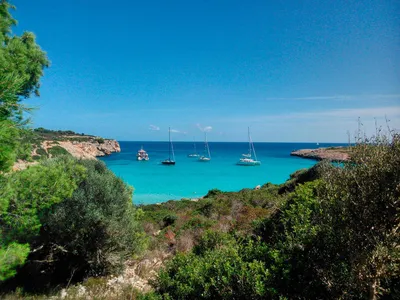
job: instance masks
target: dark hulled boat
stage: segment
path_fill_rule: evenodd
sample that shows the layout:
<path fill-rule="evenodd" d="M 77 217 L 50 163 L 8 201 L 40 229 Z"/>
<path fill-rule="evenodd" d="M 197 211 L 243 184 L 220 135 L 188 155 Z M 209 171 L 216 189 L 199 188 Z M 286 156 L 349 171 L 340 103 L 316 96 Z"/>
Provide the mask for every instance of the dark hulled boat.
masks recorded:
<path fill-rule="evenodd" d="M 171 132 L 169 127 L 169 158 L 162 161 L 162 164 L 165 165 L 175 165 L 175 159 L 174 154 L 173 147 L 171 139 Z M 172 160 L 171 157 L 171 152 L 172 154 Z"/>

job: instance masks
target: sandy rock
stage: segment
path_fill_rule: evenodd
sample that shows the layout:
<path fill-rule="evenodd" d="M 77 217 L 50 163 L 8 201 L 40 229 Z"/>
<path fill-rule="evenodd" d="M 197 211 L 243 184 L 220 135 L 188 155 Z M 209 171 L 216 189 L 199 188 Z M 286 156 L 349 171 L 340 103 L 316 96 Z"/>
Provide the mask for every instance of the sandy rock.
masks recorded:
<path fill-rule="evenodd" d="M 340 162 L 349 160 L 350 157 L 347 149 L 343 147 L 334 147 L 332 148 L 328 148 L 308 149 L 304 149 L 298 150 L 291 152 L 292 157 L 293 156 L 298 156 L 300 157 L 314 159 L 319 160 L 328 159 L 326 160 L 336 161 Z"/>

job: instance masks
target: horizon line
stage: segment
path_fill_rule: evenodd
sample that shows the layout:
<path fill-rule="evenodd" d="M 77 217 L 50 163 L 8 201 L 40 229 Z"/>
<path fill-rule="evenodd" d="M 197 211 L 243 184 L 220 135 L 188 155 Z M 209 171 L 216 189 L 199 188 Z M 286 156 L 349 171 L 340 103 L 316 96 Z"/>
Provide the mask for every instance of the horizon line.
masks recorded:
<path fill-rule="evenodd" d="M 322 144 L 348 144 L 348 141 L 344 142 L 327 142 L 305 141 L 298 142 L 294 141 L 290 142 L 279 141 L 281 142 L 273 141 L 251 141 L 254 143 L 295 143 Z M 113 139 L 119 142 L 147 142 L 145 143 L 151 142 L 149 143 L 158 142 L 164 142 L 168 143 L 170 141 L 166 140 L 157 140 L 159 141 L 151 140 L 146 141 L 144 140 L 121 140 Z M 208 141 L 208 143 L 248 143 L 248 141 Z M 204 143 L 204 141 L 189 141 L 179 140 L 175 140 L 171 142 L 188 143 L 192 143 L 190 144 L 197 143 Z M 349 143 L 354 145 L 354 142 Z"/>

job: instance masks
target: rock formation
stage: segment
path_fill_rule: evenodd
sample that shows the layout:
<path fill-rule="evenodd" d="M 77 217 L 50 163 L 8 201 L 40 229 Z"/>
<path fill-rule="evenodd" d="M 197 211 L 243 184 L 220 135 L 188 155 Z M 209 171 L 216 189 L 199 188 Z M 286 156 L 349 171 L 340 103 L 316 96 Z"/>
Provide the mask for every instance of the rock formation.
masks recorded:
<path fill-rule="evenodd" d="M 314 159 L 319 160 L 328 159 L 326 160 L 341 162 L 346 161 L 350 158 L 349 153 L 349 149 L 345 147 L 332 147 L 330 148 L 307 149 L 304 149 L 298 150 L 291 152 L 292 157 L 293 156 L 298 156 L 300 157 Z"/>
<path fill-rule="evenodd" d="M 29 166 L 38 163 L 37 160 L 43 156 L 46 157 L 55 157 L 55 152 L 59 155 L 67 152 L 73 156 L 80 159 L 96 159 L 96 157 L 109 155 L 112 153 L 121 151 L 119 143 L 115 140 L 91 136 L 62 136 L 55 140 L 43 140 L 39 143 L 33 146 L 32 153 L 31 152 L 32 158 L 37 161 L 28 162 L 28 161 L 19 160 L 14 164 L 13 169 L 15 171 L 23 170 Z M 52 151 L 51 148 L 57 149 L 59 151 Z"/>

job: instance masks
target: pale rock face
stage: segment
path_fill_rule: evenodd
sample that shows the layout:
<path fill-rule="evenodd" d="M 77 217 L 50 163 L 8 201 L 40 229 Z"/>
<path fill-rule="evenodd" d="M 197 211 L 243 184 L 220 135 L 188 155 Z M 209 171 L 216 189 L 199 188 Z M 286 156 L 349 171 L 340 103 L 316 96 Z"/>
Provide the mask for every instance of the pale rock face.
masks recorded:
<path fill-rule="evenodd" d="M 332 161 L 340 161 L 338 162 L 346 161 L 350 159 L 349 153 L 347 152 L 345 148 L 341 147 L 335 147 L 333 148 L 329 148 L 307 149 L 303 149 L 291 152 L 292 157 L 293 156 L 297 156 L 305 158 L 309 158 L 313 159 L 322 160 L 324 159 Z"/>
<path fill-rule="evenodd" d="M 73 156 L 80 159 L 96 159 L 96 157 L 109 155 L 115 152 L 120 152 L 121 150 L 119 143 L 115 140 L 105 139 L 103 143 L 99 143 L 97 138 L 92 138 L 82 142 L 76 141 L 52 141 L 46 140 L 41 143 L 41 148 L 48 152 L 49 149 L 55 146 L 59 146 L 63 148 L 67 151 Z M 19 159 L 13 166 L 13 171 L 19 171 L 25 169 L 31 165 L 34 165 L 38 163 L 37 161 L 31 162 L 24 161 Z M 33 148 L 31 155 L 33 156 L 37 155 L 37 148 Z"/>
<path fill-rule="evenodd" d="M 121 151 L 119 143 L 115 140 L 104 140 L 104 143 L 100 143 L 95 140 L 90 141 L 81 142 L 73 141 L 62 141 L 58 142 L 58 145 L 66 150 L 73 156 L 82 159 L 96 159 L 96 157 L 109 155 L 112 153 Z M 49 141 L 42 142 L 42 147 L 46 149 L 52 148 L 48 146 Z"/>

